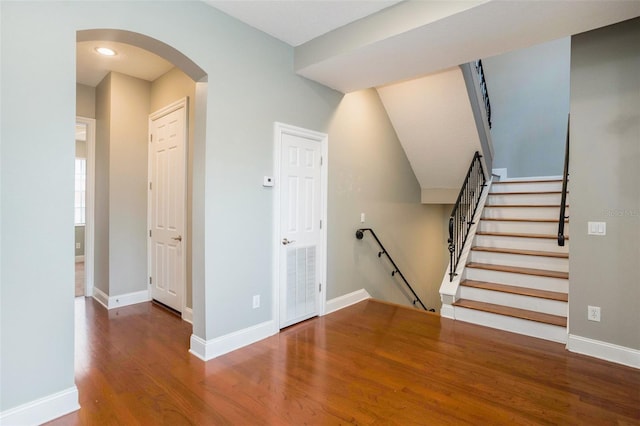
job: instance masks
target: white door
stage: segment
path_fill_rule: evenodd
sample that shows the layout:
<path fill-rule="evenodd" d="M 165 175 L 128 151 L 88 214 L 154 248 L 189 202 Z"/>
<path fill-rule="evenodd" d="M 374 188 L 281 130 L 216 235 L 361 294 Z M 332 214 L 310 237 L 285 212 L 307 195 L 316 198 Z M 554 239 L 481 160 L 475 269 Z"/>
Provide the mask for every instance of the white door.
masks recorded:
<path fill-rule="evenodd" d="M 149 248 L 151 297 L 156 300 L 180 312 L 183 310 L 185 278 L 185 251 L 186 247 L 185 232 L 185 165 L 186 117 L 186 99 L 164 109 L 150 116 L 149 168 L 149 187 L 150 195 L 149 199 L 150 243 Z"/>
<path fill-rule="evenodd" d="M 280 164 L 279 178 L 276 183 L 279 187 L 279 275 L 279 326 L 282 328 L 315 316 L 319 315 L 322 290 L 322 280 L 324 276 L 325 255 L 323 245 L 324 234 L 322 228 L 324 195 L 323 197 L 322 167 L 323 141 L 326 141 L 326 135 L 307 132 L 302 129 L 281 127 L 276 128 L 276 143 L 279 142 Z"/>

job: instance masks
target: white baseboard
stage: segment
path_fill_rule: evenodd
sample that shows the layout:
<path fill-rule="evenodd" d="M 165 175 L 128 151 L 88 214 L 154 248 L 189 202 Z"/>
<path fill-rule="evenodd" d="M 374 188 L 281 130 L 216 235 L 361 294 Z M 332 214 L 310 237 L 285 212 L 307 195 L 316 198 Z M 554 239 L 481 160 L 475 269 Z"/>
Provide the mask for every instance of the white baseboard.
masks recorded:
<path fill-rule="evenodd" d="M 122 307 L 139 303 L 147 302 L 151 300 L 148 290 L 143 290 L 141 291 L 128 293 L 114 296 L 110 296 L 108 302 L 108 309 L 112 309 Z"/>
<path fill-rule="evenodd" d="M 83 255 L 77 255 L 79 256 L 75 256 L 75 261 L 76 263 L 83 262 L 84 262 L 85 258 L 85 256 Z"/>
<path fill-rule="evenodd" d="M 266 338 L 278 333 L 279 329 L 275 321 L 271 320 L 257 325 L 209 340 L 205 340 L 197 336 L 192 334 L 190 340 L 190 353 L 204 361 L 207 361 Z M 362 289 L 326 302 L 325 314 L 330 313 L 367 299 L 372 298 L 366 290 Z M 187 321 L 192 320 L 193 311 L 187 307 L 183 313 L 183 319 Z"/>
<path fill-rule="evenodd" d="M 206 341 L 199 337 L 192 334 L 190 341 L 190 348 L 189 352 L 204 361 L 207 361 L 256 342 L 271 336 L 278 332 L 278 328 L 274 320 L 270 320 L 260 324 Z"/>
<path fill-rule="evenodd" d="M 640 369 L 640 350 L 625 347 L 609 343 L 570 334 L 568 339 L 567 348 L 569 351 L 586 355 L 612 362 Z"/>
<path fill-rule="evenodd" d="M 183 320 L 192 324 L 193 324 L 193 312 L 192 308 L 185 307 L 182 313 L 182 318 Z"/>
<path fill-rule="evenodd" d="M 109 296 L 99 289 L 94 287 L 94 291 L 93 298 L 108 309 L 112 309 L 149 301 L 151 300 L 148 290 L 139 291 L 115 296 Z"/>
<path fill-rule="evenodd" d="M 93 295 L 92 297 L 98 302 L 106 308 L 108 309 L 108 302 L 109 298 L 108 295 L 98 288 L 94 287 L 93 291 Z"/>
<path fill-rule="evenodd" d="M 336 311 L 357 303 L 371 298 L 370 294 L 364 289 L 360 289 L 351 293 L 326 301 L 325 315 Z"/>
<path fill-rule="evenodd" d="M 0 424 L 5 425 L 35 425 L 45 423 L 52 420 L 80 409 L 78 402 L 78 390 L 76 385 L 67 389 L 21 405 L 11 409 L 0 412 Z"/>

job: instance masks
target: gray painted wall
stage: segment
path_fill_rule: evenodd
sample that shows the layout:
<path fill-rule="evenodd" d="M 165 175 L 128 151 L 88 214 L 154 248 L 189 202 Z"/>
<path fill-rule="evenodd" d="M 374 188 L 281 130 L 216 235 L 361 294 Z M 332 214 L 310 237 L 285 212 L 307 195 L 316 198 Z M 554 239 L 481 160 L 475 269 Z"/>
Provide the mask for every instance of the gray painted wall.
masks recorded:
<path fill-rule="evenodd" d="M 400 217 L 408 224 L 424 216 L 429 220 L 441 213 L 418 204 L 417 182 L 408 190 L 392 186 L 411 182 L 411 172 L 401 154 L 401 147 L 380 138 L 369 142 L 368 134 L 358 132 L 380 114 L 380 102 L 369 93 L 357 94 L 369 118 L 341 104 L 342 95 L 294 74 L 292 48 L 199 2 L 0 2 L 2 102 L 13 107 L 1 110 L 0 225 L 1 328 L 0 410 L 5 410 L 74 386 L 73 254 L 68 248 L 75 238 L 69 220 L 73 213 L 73 151 L 74 119 L 76 112 L 75 55 L 76 31 L 88 28 L 121 28 L 155 37 L 183 52 L 208 73 L 208 83 L 195 89 L 207 95 L 206 110 L 200 102 L 194 111 L 205 119 L 195 130 L 204 134 L 203 142 L 195 138 L 194 173 L 194 234 L 199 237 L 194 273 L 194 333 L 207 340 L 271 320 L 273 192 L 262 186 L 262 176 L 273 174 L 273 121 L 279 121 L 329 133 L 329 199 L 334 201 L 329 220 L 329 253 L 340 253 L 342 243 L 355 244 L 354 232 L 361 210 L 369 215 L 368 223 L 377 227 L 401 260 L 407 252 L 430 253 L 416 242 L 431 232 L 406 225 L 396 235 L 383 223 Z M 134 160 L 114 177 L 109 166 L 126 153 L 99 140 L 126 140 L 104 123 L 112 122 L 116 111 L 130 107 L 106 95 L 119 80 L 111 75 L 96 88 L 97 145 L 96 150 L 96 287 L 111 295 L 137 290 L 137 271 L 120 272 L 97 260 L 108 258 L 111 247 L 98 241 L 131 245 L 126 254 L 146 261 L 144 226 L 140 235 L 124 235 L 138 231 L 146 219 L 139 211 L 146 203 L 146 166 L 139 175 L 132 171 Z M 350 279 L 338 279 L 338 274 L 356 278 L 348 261 L 331 254 L 328 290 L 330 298 L 358 289 Z M 348 204 L 340 189 L 350 183 L 349 168 L 365 181 L 362 192 L 352 194 L 358 202 Z M 367 247 L 351 248 L 345 252 L 360 255 L 360 266 L 354 260 L 351 267 L 359 269 L 371 254 Z M 122 229 L 110 230 L 108 212 L 121 215 Z M 424 276 L 423 267 L 407 260 L 408 273 Z M 113 193 L 126 183 L 131 189 L 112 199 L 98 195 Z M 262 295 L 262 308 L 251 309 L 252 295 Z M 391 162 L 383 164 L 375 149 L 391 155 Z M 146 153 L 146 143 L 134 155 L 139 163 Z M 371 170 L 362 170 L 364 157 L 373 161 Z M 129 201 L 135 209 L 117 209 Z M 39 117 L 39 126 L 32 126 L 32 117 Z M 390 130 L 376 126 L 391 138 Z M 127 269 L 125 258 L 116 260 Z M 372 167 L 382 167 L 380 175 Z M 344 105 L 355 102 L 347 97 Z"/>
<path fill-rule="evenodd" d="M 95 210 L 94 217 L 95 221 L 94 242 L 94 287 L 109 295 L 109 169 L 110 145 L 111 97 L 111 74 L 108 74 L 99 84 L 96 88 L 96 130 L 95 153 Z"/>
<path fill-rule="evenodd" d="M 89 118 L 96 118 L 96 100 L 95 102 L 96 94 L 96 89 L 93 87 L 81 84 L 76 84 L 76 115 L 79 116 Z"/>
<path fill-rule="evenodd" d="M 111 76 L 111 104 L 109 174 L 109 274 L 110 278 L 109 289 L 110 296 L 148 290 L 147 265 L 147 197 L 148 119 L 151 84 L 146 81 L 112 71 Z"/>
<path fill-rule="evenodd" d="M 329 128 L 330 139 L 329 162 L 329 206 L 328 299 L 364 288 L 374 297 L 410 306 L 412 299 L 407 297 L 405 288 L 399 279 L 390 277 L 392 267 L 386 260 L 378 258 L 379 248 L 368 232 L 363 240 L 355 239 L 355 230 L 361 227 L 372 227 L 403 273 L 426 305 L 439 309 L 439 287 L 448 261 L 442 217 L 445 213 L 442 205 L 421 205 L 421 189 L 377 93 L 374 89 L 346 94 L 337 110 Z M 366 213 L 366 223 L 360 224 L 360 213 Z"/>
<path fill-rule="evenodd" d="M 483 63 L 491 104 L 493 125 L 491 132 L 494 150 L 493 168 L 508 168 L 508 177 L 557 176 L 563 174 L 563 164 L 569 106 L 570 38 L 565 38 L 554 41 L 484 59 Z"/>
<path fill-rule="evenodd" d="M 147 153 L 148 119 L 150 88 L 149 82 L 112 71 L 98 86 L 96 99 L 98 116 L 96 138 L 96 253 L 95 257 L 96 273 L 95 285 L 108 295 L 112 296 L 147 290 Z M 109 110 L 103 119 L 103 104 Z"/>
<path fill-rule="evenodd" d="M 570 202 L 571 208 L 569 330 L 572 334 L 639 350 L 640 345 L 640 245 L 640 111 L 640 18 L 573 37 L 571 55 L 571 125 Z M 587 221 L 603 221 L 607 223 L 607 235 L 603 237 L 587 236 Z M 587 305 L 601 306 L 601 322 L 587 321 Z"/>
<path fill-rule="evenodd" d="M 75 225 L 75 243 L 74 250 L 75 256 L 84 256 L 85 252 L 85 225 L 79 225 L 81 226 Z M 78 248 L 78 243 L 80 245 Z"/>

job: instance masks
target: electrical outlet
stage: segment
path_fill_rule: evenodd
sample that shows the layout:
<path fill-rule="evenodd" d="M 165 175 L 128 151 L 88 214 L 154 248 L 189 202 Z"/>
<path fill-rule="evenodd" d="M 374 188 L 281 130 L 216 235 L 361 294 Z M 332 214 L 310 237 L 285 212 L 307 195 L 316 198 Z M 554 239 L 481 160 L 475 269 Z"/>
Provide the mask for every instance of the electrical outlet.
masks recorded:
<path fill-rule="evenodd" d="M 253 309 L 259 308 L 260 306 L 260 295 L 254 295 L 253 298 Z"/>
<path fill-rule="evenodd" d="M 600 322 L 601 320 L 601 308 L 596 306 L 588 306 L 588 320 L 593 321 Z"/>
<path fill-rule="evenodd" d="M 361 213 L 360 217 L 360 221 L 361 223 L 365 223 L 365 213 Z"/>
<path fill-rule="evenodd" d="M 76 243 L 75 246 L 76 249 L 80 249 L 81 247 L 81 243 Z"/>

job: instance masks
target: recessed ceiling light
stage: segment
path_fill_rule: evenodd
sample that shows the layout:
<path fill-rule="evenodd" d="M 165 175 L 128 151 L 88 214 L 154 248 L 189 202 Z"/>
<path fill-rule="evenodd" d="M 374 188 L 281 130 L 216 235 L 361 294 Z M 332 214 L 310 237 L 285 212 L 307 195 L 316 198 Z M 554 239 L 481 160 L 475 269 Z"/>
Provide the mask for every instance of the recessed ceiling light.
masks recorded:
<path fill-rule="evenodd" d="M 94 50 L 98 53 L 105 56 L 114 56 L 117 54 L 115 50 L 105 47 L 98 47 Z"/>

